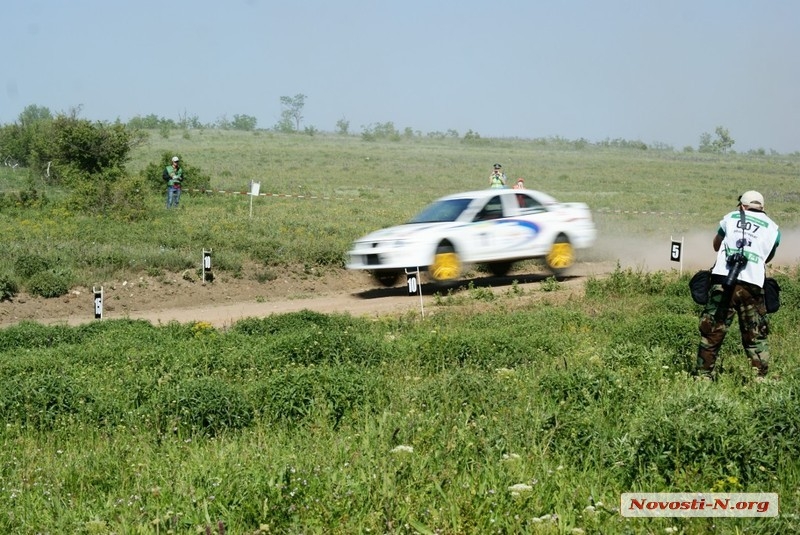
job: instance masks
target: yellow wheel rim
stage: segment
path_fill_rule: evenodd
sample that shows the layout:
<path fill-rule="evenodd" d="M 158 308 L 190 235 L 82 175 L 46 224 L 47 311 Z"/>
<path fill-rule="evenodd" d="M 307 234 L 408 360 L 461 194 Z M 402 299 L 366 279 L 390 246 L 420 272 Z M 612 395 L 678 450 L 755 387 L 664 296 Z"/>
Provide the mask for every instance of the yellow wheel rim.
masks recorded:
<path fill-rule="evenodd" d="M 429 269 L 432 278 L 437 281 L 451 280 L 458 277 L 461 269 L 457 253 L 451 252 L 447 253 L 439 253 L 435 255 L 433 263 Z"/>
<path fill-rule="evenodd" d="M 546 258 L 547 265 L 552 269 L 556 270 L 570 268 L 573 264 L 575 259 L 574 250 L 570 243 L 555 243 Z"/>

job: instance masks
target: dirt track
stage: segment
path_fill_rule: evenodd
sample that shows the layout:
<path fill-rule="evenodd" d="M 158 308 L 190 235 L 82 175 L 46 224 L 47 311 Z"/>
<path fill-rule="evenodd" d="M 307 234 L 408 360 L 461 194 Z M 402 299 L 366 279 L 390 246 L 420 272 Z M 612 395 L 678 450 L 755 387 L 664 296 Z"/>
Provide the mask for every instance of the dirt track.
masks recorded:
<path fill-rule="evenodd" d="M 414 311 L 421 314 L 427 313 L 434 304 L 436 290 L 445 295 L 447 289 L 424 286 L 422 295 L 409 295 L 406 287 L 378 288 L 365 273 L 341 273 L 311 278 L 289 278 L 263 283 L 240 280 L 216 281 L 212 283 L 190 282 L 177 277 L 167 284 L 141 279 L 133 283 L 123 281 L 104 288 L 103 303 L 103 319 L 143 319 L 155 324 L 164 324 L 175 321 L 180 323 L 203 321 L 219 328 L 227 327 L 244 318 L 291 312 L 307 309 L 323 313 L 348 313 L 355 316 L 376 316 Z M 76 325 L 96 321 L 92 288 L 75 289 L 70 295 L 53 300 L 19 295 L 14 301 L 0 303 L 0 326 L 7 326 L 27 320 L 47 324 Z M 486 288 L 498 293 L 507 292 L 516 280 L 522 294 L 529 296 L 537 293 L 537 285 L 547 278 L 546 273 L 513 273 L 506 277 L 478 276 L 460 281 L 453 289 L 470 285 L 476 288 Z M 583 280 L 598 266 L 583 264 L 575 266 L 574 273 L 561 281 L 561 289 L 570 293 L 583 288 Z"/>
<path fill-rule="evenodd" d="M 144 277 L 104 283 L 103 319 L 142 319 L 155 323 L 204 321 L 222 329 L 241 319 L 308 309 L 324 313 L 340 312 L 360 316 L 375 316 L 413 311 L 423 313 L 434 309 L 435 288 L 423 286 L 423 296 L 409 296 L 405 287 L 378 288 L 366 273 L 337 270 L 322 272 L 313 270 L 281 273 L 275 280 L 260 283 L 248 277 L 234 278 L 223 276 L 211 283 L 203 283 L 184 273 L 156 279 Z M 601 238 L 592 251 L 572 268 L 558 293 L 567 296 L 582 291 L 586 277 L 606 275 L 618 267 L 645 270 L 681 270 L 690 272 L 711 266 L 715 257 L 710 245 L 713 235 L 706 232 L 685 238 L 682 263 L 672 262 L 669 255 L 669 241 L 629 236 Z M 27 320 L 50 324 L 78 324 L 96 321 L 92 288 L 77 288 L 65 297 L 46 299 L 20 294 L 11 301 L 0 302 L 0 328 Z M 488 288 L 497 293 L 507 292 L 516 279 L 526 300 L 549 294 L 536 289 L 548 275 L 534 266 L 524 264 L 506 277 L 477 276 L 460 281 L 460 285 Z M 800 231 L 784 231 L 773 266 L 794 266 L 800 264 Z"/>

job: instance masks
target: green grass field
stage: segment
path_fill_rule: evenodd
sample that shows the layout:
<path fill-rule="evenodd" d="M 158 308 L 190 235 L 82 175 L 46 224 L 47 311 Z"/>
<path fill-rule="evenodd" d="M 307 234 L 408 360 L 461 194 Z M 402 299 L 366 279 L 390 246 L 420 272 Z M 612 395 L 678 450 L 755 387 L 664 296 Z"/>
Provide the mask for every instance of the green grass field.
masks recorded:
<path fill-rule="evenodd" d="M 439 297 L 424 319 L 413 313 L 374 319 L 303 312 L 243 320 L 223 331 L 202 322 L 156 326 L 141 321 L 113 320 L 72 327 L 24 323 L 0 330 L 0 533 L 449 533 L 685 533 L 793 533 L 800 529 L 800 402 L 797 397 L 800 337 L 800 270 L 790 265 L 775 272 L 783 288 L 783 308 L 771 317 L 772 381 L 756 382 L 747 368 L 734 326 L 722 349 L 723 372 L 717 382 L 696 381 L 690 374 L 696 349 L 698 309 L 688 295 L 688 274 L 619 269 L 603 279 L 587 278 L 584 298 L 565 298 L 554 279 L 531 291 L 513 285 L 500 295 L 475 287 Z M 368 143 L 359 138 L 203 131 L 152 140 L 136 151 L 130 165 L 134 174 L 167 150 L 209 173 L 215 190 L 245 190 L 252 179 L 277 196 L 256 199 L 252 219 L 246 195 L 187 193 L 179 210 L 166 211 L 161 197 L 148 198 L 149 218 L 134 223 L 70 212 L 60 201 L 61 191 L 38 188 L 49 201 L 39 208 L 3 204 L 0 223 L 6 253 L 0 261 L 0 274 L 24 286 L 35 269 L 63 270 L 73 283 L 94 283 L 131 273 L 173 272 L 194 266 L 199 249 L 213 247 L 217 268 L 232 276 L 255 277 L 252 266 L 312 266 L 338 271 L 351 240 L 370 230 L 403 221 L 429 200 L 452 191 L 484 187 L 491 163 L 502 162 L 508 174 L 561 199 L 588 202 L 603 234 L 663 237 L 696 231 L 713 234 L 717 222 L 746 188 L 764 192 L 770 215 L 787 229 L 798 226 L 798 157 L 712 155 L 584 147 L 513 140 L 488 140 L 477 147 L 454 140 L 417 139 Z M 781 500 L 779 518 L 680 518 L 626 519 L 618 510 L 622 492 L 776 492 Z M 16 173 L 3 169 L 0 178 L 5 195 L 29 187 Z"/>
<path fill-rule="evenodd" d="M 601 237 L 649 236 L 665 242 L 670 237 L 699 231 L 712 236 L 721 215 L 733 207 L 740 192 L 756 188 L 766 196 L 769 214 L 785 228 L 796 228 L 800 220 L 798 176 L 800 157 L 724 155 L 594 147 L 573 148 L 570 144 L 511 140 L 486 140 L 477 146 L 455 139 L 403 139 L 399 141 L 364 142 L 360 137 L 285 135 L 207 130 L 164 138 L 152 133 L 149 143 L 136 149 L 128 168 L 135 175 L 166 152 L 174 153 L 211 176 L 211 191 L 246 192 L 251 181 L 260 182 L 263 196 L 254 200 L 251 218 L 249 196 L 231 193 L 201 193 L 194 190 L 189 176 L 181 210 L 166 212 L 162 196 L 147 196 L 148 218 L 132 223 L 74 213 L 59 202 L 64 193 L 33 179 L 38 194 L 53 201 L 38 209 L 15 208 L 13 203 L 4 203 L 0 227 L 8 252 L 0 258 L 0 272 L 19 279 L 15 263 L 39 262 L 51 268 L 58 267 L 69 283 L 90 286 L 114 277 L 190 269 L 202 248 L 213 248 L 219 270 L 248 277 L 261 265 L 294 268 L 301 265 L 344 266 L 344 255 L 354 239 L 370 231 L 406 220 L 430 200 L 450 192 L 484 188 L 492 162 L 502 162 L 510 179 L 523 176 L 528 187 L 544 190 L 562 201 L 584 201 L 593 209 Z M 0 168 L 0 191 L 15 191 L 26 186 L 21 173 Z"/>

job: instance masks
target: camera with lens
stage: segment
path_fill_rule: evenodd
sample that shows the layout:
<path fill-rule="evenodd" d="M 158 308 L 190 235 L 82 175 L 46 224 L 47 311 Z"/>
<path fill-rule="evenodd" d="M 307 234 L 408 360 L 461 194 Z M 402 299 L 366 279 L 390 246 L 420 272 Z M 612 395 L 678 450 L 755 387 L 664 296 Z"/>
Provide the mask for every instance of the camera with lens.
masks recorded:
<path fill-rule="evenodd" d="M 726 286 L 733 286 L 739 274 L 747 263 L 747 258 L 742 252 L 737 252 L 727 256 L 726 262 L 728 269 L 728 274 L 724 284 Z"/>

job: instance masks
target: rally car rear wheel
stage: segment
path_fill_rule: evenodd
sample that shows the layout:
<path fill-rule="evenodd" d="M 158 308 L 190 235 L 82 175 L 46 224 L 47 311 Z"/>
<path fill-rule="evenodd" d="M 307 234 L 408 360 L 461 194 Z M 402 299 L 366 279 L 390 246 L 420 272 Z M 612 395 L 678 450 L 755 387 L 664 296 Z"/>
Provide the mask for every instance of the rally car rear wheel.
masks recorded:
<path fill-rule="evenodd" d="M 556 239 L 545 258 L 546 266 L 554 275 L 559 276 L 564 274 L 575 262 L 575 253 L 574 249 L 566 235 L 560 234 Z"/>
<path fill-rule="evenodd" d="M 461 260 L 452 245 L 448 242 L 443 242 L 438 246 L 434 256 L 433 262 L 428 268 L 429 275 L 432 280 L 436 282 L 445 282 L 458 279 L 461 273 L 462 267 Z"/>

